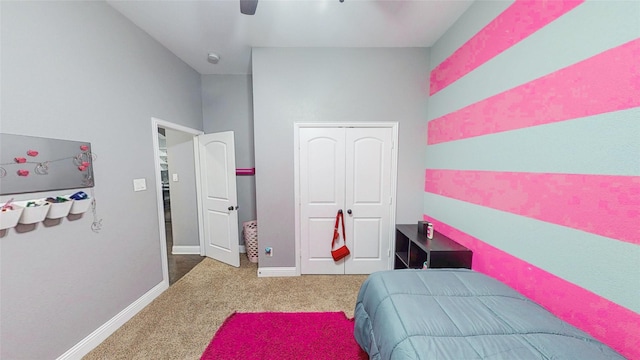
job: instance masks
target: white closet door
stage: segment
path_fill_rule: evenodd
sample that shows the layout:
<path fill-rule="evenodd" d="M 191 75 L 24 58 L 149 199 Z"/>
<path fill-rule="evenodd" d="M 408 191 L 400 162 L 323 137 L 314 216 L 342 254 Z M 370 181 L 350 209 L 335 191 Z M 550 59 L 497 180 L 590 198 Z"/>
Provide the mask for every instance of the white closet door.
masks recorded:
<path fill-rule="evenodd" d="M 392 234 L 390 228 L 393 208 L 392 193 L 393 129 L 379 127 L 301 127 L 298 134 L 299 152 L 298 161 L 300 216 L 300 270 L 302 274 L 368 274 L 376 271 L 388 269 Z M 352 254 L 336 263 L 331 256 L 331 243 L 336 213 L 340 208 L 344 211 L 346 230 L 346 243 Z"/>
<path fill-rule="evenodd" d="M 345 134 L 343 128 L 301 128 L 299 134 L 300 214 L 301 260 L 300 265 L 302 274 L 344 274 L 344 259 L 336 263 L 331 256 L 331 243 L 337 210 L 343 209 L 345 198 L 345 159 L 344 155 L 345 143 Z"/>
<path fill-rule="evenodd" d="M 347 128 L 346 132 L 345 151 L 346 166 L 345 181 L 345 199 L 347 227 L 347 245 L 352 253 L 345 263 L 345 274 L 369 274 L 376 271 L 387 269 L 389 265 L 390 241 L 391 182 L 392 128 Z"/>

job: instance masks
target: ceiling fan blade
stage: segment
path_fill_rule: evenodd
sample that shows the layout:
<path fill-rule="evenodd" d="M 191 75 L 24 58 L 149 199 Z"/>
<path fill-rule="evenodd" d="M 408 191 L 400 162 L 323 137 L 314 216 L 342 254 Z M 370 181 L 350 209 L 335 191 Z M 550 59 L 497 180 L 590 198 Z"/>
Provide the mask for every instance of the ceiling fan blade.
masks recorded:
<path fill-rule="evenodd" d="M 256 11 L 258 0 L 239 0 L 240 2 L 240 10 L 242 14 L 249 15 L 254 15 Z"/>

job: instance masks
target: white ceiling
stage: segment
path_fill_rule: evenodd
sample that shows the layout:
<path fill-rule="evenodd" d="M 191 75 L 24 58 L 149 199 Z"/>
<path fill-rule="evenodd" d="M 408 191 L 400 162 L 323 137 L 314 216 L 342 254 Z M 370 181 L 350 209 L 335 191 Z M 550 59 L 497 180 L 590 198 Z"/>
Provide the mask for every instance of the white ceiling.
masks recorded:
<path fill-rule="evenodd" d="M 201 74 L 251 74 L 251 47 L 430 47 L 458 18 L 471 4 L 474 0 L 346 0 L 342 3 L 338 0 L 259 0 L 256 15 L 250 16 L 241 14 L 239 0 L 171 1 L 152 0 L 148 1 L 133 0 L 125 1 L 108 0 L 109 4 L 158 41 Z M 218 54 L 221 60 L 215 65 L 206 61 L 209 51 Z"/>

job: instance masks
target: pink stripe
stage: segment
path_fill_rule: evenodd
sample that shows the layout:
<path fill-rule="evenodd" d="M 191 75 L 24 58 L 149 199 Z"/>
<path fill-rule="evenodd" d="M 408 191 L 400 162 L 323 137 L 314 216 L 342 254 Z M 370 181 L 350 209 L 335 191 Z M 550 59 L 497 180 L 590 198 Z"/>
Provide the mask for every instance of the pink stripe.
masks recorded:
<path fill-rule="evenodd" d="M 251 175 L 255 175 L 255 168 L 237 168 L 236 171 L 236 175 L 240 176 Z"/>
<path fill-rule="evenodd" d="M 513 4 L 487 25 L 458 49 L 448 58 L 433 69 L 430 75 L 430 95 L 434 94 L 507 49 L 545 26 L 582 3 L 585 0 L 568 1 L 516 0 Z"/>
<path fill-rule="evenodd" d="M 535 80 L 468 106 L 428 122 L 428 145 L 551 123 L 640 106 L 640 39 L 637 39 Z"/>
<path fill-rule="evenodd" d="M 637 343 L 640 332 L 640 314 L 634 312 L 613 302 L 530 264 L 429 216 L 424 215 L 424 220 L 433 223 L 436 230 L 473 251 L 473 269 L 498 279 L 547 309 L 561 319 L 581 329 L 630 359 L 640 359 L 640 348 Z"/>
<path fill-rule="evenodd" d="M 640 176 L 630 176 L 502 172 L 450 170 L 437 170 L 427 169 L 425 176 L 425 191 L 475 204 L 593 233 L 631 243 L 640 244 L 640 228 L 637 223 L 640 218 Z"/>

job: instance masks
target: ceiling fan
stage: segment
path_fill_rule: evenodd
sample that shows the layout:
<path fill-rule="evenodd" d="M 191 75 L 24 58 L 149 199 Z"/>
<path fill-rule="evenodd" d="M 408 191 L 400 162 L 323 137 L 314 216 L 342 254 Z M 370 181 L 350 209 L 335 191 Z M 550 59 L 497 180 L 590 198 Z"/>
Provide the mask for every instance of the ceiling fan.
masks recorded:
<path fill-rule="evenodd" d="M 249 15 L 254 15 L 256 11 L 258 0 L 239 0 L 240 2 L 240 10 L 242 14 Z"/>
<path fill-rule="evenodd" d="M 249 15 L 254 15 L 258 4 L 258 0 L 239 0 L 240 4 L 240 10 L 242 14 Z M 340 4 L 344 2 L 344 0 L 339 0 Z"/>

